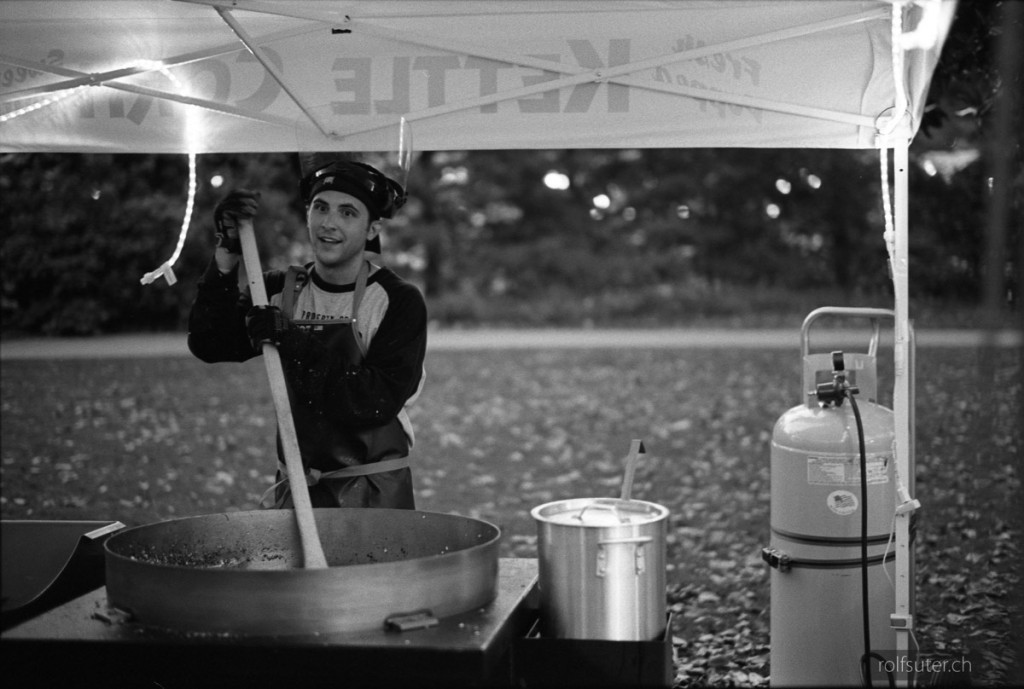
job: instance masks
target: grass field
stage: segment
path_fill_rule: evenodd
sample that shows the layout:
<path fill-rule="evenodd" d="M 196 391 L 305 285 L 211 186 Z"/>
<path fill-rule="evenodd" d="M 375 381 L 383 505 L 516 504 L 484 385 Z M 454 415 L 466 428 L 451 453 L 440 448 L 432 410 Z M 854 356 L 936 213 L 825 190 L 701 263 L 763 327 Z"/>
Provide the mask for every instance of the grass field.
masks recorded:
<path fill-rule="evenodd" d="M 799 356 L 787 350 L 722 350 L 625 349 L 430 351 L 427 386 L 412 416 L 418 431 L 414 468 L 418 509 L 456 513 L 490 521 L 503 528 L 502 556 L 534 557 L 537 549 L 531 507 L 566 497 L 618 496 L 629 440 L 643 438 L 648 451 L 638 466 L 633 496 L 663 504 L 671 511 L 668 545 L 668 599 L 673 611 L 677 685 L 763 686 L 769 677 L 769 578 L 759 550 L 769 542 L 769 456 L 773 422 L 801 399 Z M 272 482 L 275 465 L 273 410 L 262 362 L 208 366 L 190 358 L 2 362 L 2 516 L 6 519 L 117 519 L 131 526 L 180 516 L 253 509 Z M 923 504 L 916 539 L 916 638 L 923 652 L 945 656 L 971 655 L 974 685 L 1019 681 L 1021 625 L 1021 506 L 1022 400 L 1019 351 L 927 348 L 917 352 L 917 496 Z"/>

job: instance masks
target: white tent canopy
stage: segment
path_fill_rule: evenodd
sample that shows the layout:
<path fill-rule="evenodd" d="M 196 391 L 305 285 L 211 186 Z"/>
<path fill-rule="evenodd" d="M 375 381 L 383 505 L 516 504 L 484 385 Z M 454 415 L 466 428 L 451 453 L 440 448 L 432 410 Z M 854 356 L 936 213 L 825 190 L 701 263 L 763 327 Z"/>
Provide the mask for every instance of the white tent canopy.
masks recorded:
<path fill-rule="evenodd" d="M 597 0 L 592 2 L 435 0 L 5 0 L 0 3 L 0 152 L 38 151 L 188 153 L 332 150 L 393 151 L 400 121 L 409 122 L 417 150 L 736 147 L 878 148 L 885 164 L 892 150 L 893 206 L 884 236 L 890 254 L 895 296 L 895 464 L 899 480 L 908 484 L 912 466 L 911 353 L 908 311 L 907 148 L 921 120 L 930 79 L 952 19 L 954 0 Z M 906 651 L 911 626 L 912 554 L 909 538 L 909 511 L 896 515 L 896 650 Z"/>
<path fill-rule="evenodd" d="M 2 122 L 0 151 L 41 151 L 186 153 L 306 150 L 333 147 L 349 150 L 387 150 L 399 118 L 409 121 L 420 151 L 508 148 L 757 147 L 876 148 L 876 127 L 905 112 L 904 139 L 917 125 L 944 32 L 940 20 L 932 48 L 900 52 L 900 64 L 893 65 L 893 8 L 908 31 L 951 14 L 939 1 L 905 5 L 875 0 L 559 1 L 495 1 L 435 0 L 351 2 L 320 0 L 188 0 L 7 0 L 0 2 L 3 75 L 0 84 L 0 114 L 6 116 L 57 98 L 66 98 Z"/>

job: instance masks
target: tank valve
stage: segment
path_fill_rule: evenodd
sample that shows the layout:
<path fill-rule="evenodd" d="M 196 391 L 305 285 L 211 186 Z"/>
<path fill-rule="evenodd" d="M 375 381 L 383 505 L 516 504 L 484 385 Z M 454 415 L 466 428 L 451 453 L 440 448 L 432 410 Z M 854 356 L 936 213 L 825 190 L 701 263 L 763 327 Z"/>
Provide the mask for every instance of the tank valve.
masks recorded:
<path fill-rule="evenodd" d="M 832 352 L 833 369 L 831 382 L 818 384 L 815 393 L 819 403 L 822 407 L 841 406 L 847 394 L 854 394 L 860 392 L 857 388 L 849 384 L 846 373 L 843 352 L 839 351 Z"/>

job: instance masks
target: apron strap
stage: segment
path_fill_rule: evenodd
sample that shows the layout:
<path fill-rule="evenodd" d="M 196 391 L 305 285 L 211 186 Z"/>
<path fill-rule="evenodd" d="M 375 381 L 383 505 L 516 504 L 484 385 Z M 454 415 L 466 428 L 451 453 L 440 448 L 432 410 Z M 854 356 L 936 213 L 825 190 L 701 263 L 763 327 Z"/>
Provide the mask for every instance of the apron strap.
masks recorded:
<path fill-rule="evenodd" d="M 388 459 L 368 464 L 350 466 L 325 472 L 311 468 L 307 468 L 305 474 L 307 486 L 313 486 L 325 479 L 351 478 L 398 470 L 410 466 L 410 458 L 404 457 Z M 289 489 L 285 464 L 279 463 L 278 468 L 282 478 L 265 491 L 258 504 L 263 505 L 267 498 L 271 496 L 279 486 L 284 485 Z"/>
<path fill-rule="evenodd" d="M 290 266 L 286 273 L 282 297 L 282 313 L 289 319 L 294 318 L 294 310 L 296 297 L 308 280 L 308 273 L 305 268 L 297 266 Z M 358 321 L 358 312 L 365 293 L 368 280 L 370 264 L 365 260 L 358 271 L 354 287 L 350 320 L 353 325 L 353 334 L 361 354 L 365 357 L 367 353 L 367 348 L 361 337 L 359 337 L 354 326 Z"/>
<path fill-rule="evenodd" d="M 368 261 L 364 261 L 357 275 L 353 296 L 351 318 L 352 334 L 363 357 L 367 355 L 367 348 L 362 337 L 359 336 L 358 327 L 358 311 L 365 293 L 369 272 L 370 265 Z"/>
<path fill-rule="evenodd" d="M 286 273 L 282 296 L 282 313 L 289 319 L 293 318 L 296 296 L 308 279 L 308 275 L 304 268 L 296 266 L 290 266 Z"/>

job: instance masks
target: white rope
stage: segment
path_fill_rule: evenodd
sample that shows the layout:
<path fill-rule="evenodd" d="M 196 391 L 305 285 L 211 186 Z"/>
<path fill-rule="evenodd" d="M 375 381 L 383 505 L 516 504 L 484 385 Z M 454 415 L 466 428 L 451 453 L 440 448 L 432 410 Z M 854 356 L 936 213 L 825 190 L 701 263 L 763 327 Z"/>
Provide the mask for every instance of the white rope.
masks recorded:
<path fill-rule="evenodd" d="M 889 169 L 888 149 L 883 146 L 880 150 L 880 178 L 883 208 L 883 216 L 885 229 L 883 236 L 891 265 L 895 258 L 895 238 L 894 219 L 889 178 Z"/>
<path fill-rule="evenodd" d="M 902 43 L 902 25 L 903 3 L 894 1 L 892 8 L 891 31 L 891 44 L 892 72 L 895 92 L 894 97 L 893 116 L 878 123 L 880 162 L 880 173 L 884 224 L 885 228 L 883 236 L 889 258 L 891 277 L 895 259 L 895 235 L 892 196 L 889 179 L 889 162 L 887 137 L 894 132 L 907 108 L 907 98 L 903 80 L 904 65 Z"/>
<path fill-rule="evenodd" d="M 175 284 L 177 280 L 172 268 L 182 252 L 190 224 L 197 187 L 197 179 L 196 168 L 197 157 L 195 153 L 190 151 L 188 155 L 189 165 L 189 178 L 188 193 L 185 212 L 175 249 L 171 257 L 155 270 L 146 273 L 139 281 L 143 284 L 150 284 L 162 276 L 170 286 Z M 185 114 L 186 120 L 186 138 L 191 150 L 194 146 L 194 132 L 193 110 L 187 109 Z M 164 66 L 159 70 L 183 92 L 186 86 Z"/>
<path fill-rule="evenodd" d="M 155 270 L 146 273 L 139 281 L 143 284 L 150 284 L 160 277 L 164 277 L 169 285 L 174 285 L 177 280 L 172 268 L 182 252 L 190 224 L 190 221 L 194 206 L 194 200 L 197 187 L 196 176 L 196 157 L 195 153 L 189 153 L 189 183 L 187 203 L 183 221 L 175 249 L 171 257 Z"/>

